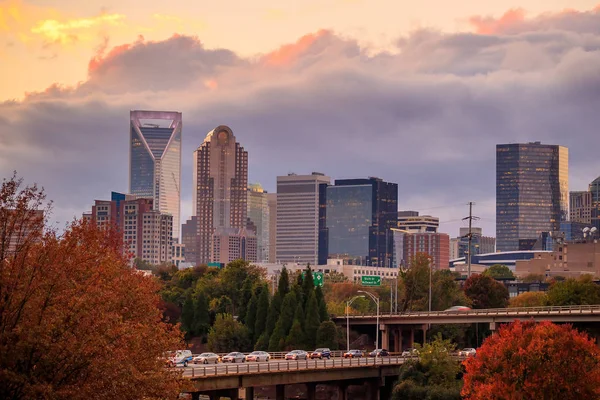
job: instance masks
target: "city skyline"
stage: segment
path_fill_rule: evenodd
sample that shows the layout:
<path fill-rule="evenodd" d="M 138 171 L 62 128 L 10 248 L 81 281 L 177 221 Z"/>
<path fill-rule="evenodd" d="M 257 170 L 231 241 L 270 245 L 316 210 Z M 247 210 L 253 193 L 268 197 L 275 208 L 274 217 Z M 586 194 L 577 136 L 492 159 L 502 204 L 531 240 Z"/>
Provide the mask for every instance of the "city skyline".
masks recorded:
<path fill-rule="evenodd" d="M 316 169 L 336 179 L 376 176 L 399 184 L 399 208 L 439 216 L 441 232 L 457 232 L 472 200 L 485 232 L 495 231 L 494 146 L 499 143 L 539 141 L 559 144 L 571 149 L 570 190 L 584 190 L 600 173 L 600 165 L 592 149 L 600 144 L 598 105 L 600 57 L 596 42 L 600 36 L 600 12 L 591 3 L 565 12 L 557 5 L 538 10 L 523 5 L 524 12 L 505 10 L 462 12 L 471 27 L 454 31 L 430 29 L 398 30 L 391 49 L 383 50 L 356 38 L 361 36 L 342 29 L 309 30 L 266 47 L 263 54 L 252 56 L 225 44 L 219 49 L 205 43 L 202 31 L 195 37 L 187 33 L 119 42 L 111 39 L 103 51 L 85 61 L 84 76 L 77 87 L 58 80 L 57 85 L 0 105 L 0 132 L 3 176 L 8 176 L 14 168 L 29 181 L 43 185 L 56 205 L 50 220 L 60 227 L 84 210 L 91 199 L 102 198 L 108 190 L 127 191 L 127 138 L 122 134 L 129 109 L 179 110 L 185 115 L 185 135 L 182 151 L 182 222 L 191 216 L 191 153 L 209 129 L 222 122 L 243 133 L 244 148 L 250 153 L 249 181 L 258 182 L 269 192 L 275 192 L 275 176 Z M 372 26 L 353 20 L 370 32 Z"/>

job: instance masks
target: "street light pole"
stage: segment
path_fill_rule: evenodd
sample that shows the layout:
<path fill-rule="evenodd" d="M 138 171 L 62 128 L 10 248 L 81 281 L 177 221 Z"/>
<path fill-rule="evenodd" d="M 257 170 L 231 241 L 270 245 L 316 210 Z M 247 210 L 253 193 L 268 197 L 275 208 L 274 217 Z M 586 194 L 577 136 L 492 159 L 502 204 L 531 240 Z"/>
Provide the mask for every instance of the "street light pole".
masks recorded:
<path fill-rule="evenodd" d="M 376 332 L 376 344 L 375 348 L 377 349 L 379 345 L 379 328 L 380 330 L 379 321 L 379 298 L 372 294 L 372 293 L 365 291 L 358 291 L 358 293 L 364 293 L 368 295 L 376 304 L 377 310 L 376 325 L 377 323 Z"/>
<path fill-rule="evenodd" d="M 364 298 L 364 296 L 363 295 L 359 295 L 354 297 L 348 301 L 347 302 L 346 310 L 347 328 L 347 351 L 351 350 L 350 349 L 349 346 L 350 342 L 349 337 L 349 309 L 352 302 L 358 298 Z"/>

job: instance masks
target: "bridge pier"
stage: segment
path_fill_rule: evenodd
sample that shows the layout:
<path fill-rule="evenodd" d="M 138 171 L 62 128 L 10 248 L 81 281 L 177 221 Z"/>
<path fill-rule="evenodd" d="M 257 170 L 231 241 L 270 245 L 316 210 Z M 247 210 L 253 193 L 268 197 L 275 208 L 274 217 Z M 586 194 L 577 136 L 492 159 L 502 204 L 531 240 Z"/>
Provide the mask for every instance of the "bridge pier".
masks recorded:
<path fill-rule="evenodd" d="M 384 329 L 382 330 L 381 331 L 381 347 L 377 347 L 379 348 L 384 349 L 389 349 L 389 340 L 390 330 L 388 325 L 384 325 Z"/>
<path fill-rule="evenodd" d="M 395 329 L 394 340 L 394 348 L 390 351 L 397 352 L 401 352 L 402 350 L 402 330 L 401 328 L 397 328 Z"/>
<path fill-rule="evenodd" d="M 338 390 L 338 400 L 348 400 L 347 393 L 348 384 L 345 382 L 339 382 L 337 386 Z"/>
<path fill-rule="evenodd" d="M 409 340 L 408 347 L 410 348 L 414 347 L 414 335 L 415 331 L 414 327 L 411 327 L 410 330 Z"/>
<path fill-rule="evenodd" d="M 276 392 L 276 400 L 285 400 L 285 385 L 277 385 L 275 386 Z"/>
<path fill-rule="evenodd" d="M 249 387 L 245 388 L 245 397 L 244 395 L 245 400 L 253 400 L 254 398 L 254 387 Z"/>
<path fill-rule="evenodd" d="M 307 392 L 307 400 L 316 400 L 316 388 L 317 384 L 313 382 L 311 382 L 306 384 Z"/>
<path fill-rule="evenodd" d="M 379 379 L 374 379 L 376 380 L 371 380 L 367 381 L 367 399 L 370 400 L 379 400 L 380 398 L 380 384 Z"/>

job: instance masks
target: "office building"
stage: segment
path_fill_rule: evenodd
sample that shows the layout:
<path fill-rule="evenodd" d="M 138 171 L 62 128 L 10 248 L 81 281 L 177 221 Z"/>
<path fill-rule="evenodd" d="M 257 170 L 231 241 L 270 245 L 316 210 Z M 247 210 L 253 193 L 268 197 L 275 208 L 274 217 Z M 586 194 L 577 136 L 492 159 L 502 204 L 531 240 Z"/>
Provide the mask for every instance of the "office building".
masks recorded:
<path fill-rule="evenodd" d="M 327 187 L 330 183 L 330 178 L 318 172 L 314 172 L 310 175 L 300 175 L 292 174 L 277 177 L 277 198 L 276 261 L 283 263 L 295 263 L 317 265 L 326 264 L 328 252 L 326 220 L 326 193 Z"/>
<path fill-rule="evenodd" d="M 101 228 L 116 228 L 123 236 L 124 252 L 130 255 L 132 260 L 138 258 L 148 263 L 156 265 L 167 262 L 172 262 L 173 226 L 172 215 L 162 213 L 153 209 L 153 199 L 113 192 L 110 200 L 96 200 L 91 212 L 85 213 L 86 217 Z"/>
<path fill-rule="evenodd" d="M 173 222 L 172 230 L 175 241 L 179 240 L 180 208 L 182 120 L 182 114 L 178 112 L 150 111 L 137 111 L 130 111 L 130 159 L 129 192 L 139 197 L 152 198 L 154 210 L 166 214 L 171 214 Z"/>
<path fill-rule="evenodd" d="M 269 253 L 268 258 L 270 263 L 277 262 L 276 258 L 277 220 L 277 193 L 267 193 L 267 199 L 269 211 Z"/>
<path fill-rule="evenodd" d="M 450 260 L 450 236 L 444 233 L 426 232 L 411 232 L 395 228 L 391 229 L 393 237 L 394 267 L 404 269 L 410 268 L 411 261 L 419 253 L 424 253 L 431 257 L 431 265 L 433 270 L 448 269 Z"/>
<path fill-rule="evenodd" d="M 389 267 L 393 266 L 392 253 L 392 236 L 389 230 L 397 225 L 398 184 L 385 182 L 377 177 L 367 179 L 350 179 L 336 180 L 334 186 L 328 186 L 326 191 L 327 205 L 327 212 L 328 248 L 329 258 L 342 258 L 355 265 Z"/>
<path fill-rule="evenodd" d="M 264 262 L 269 262 L 270 231 L 270 211 L 268 201 L 268 193 L 264 190 L 260 184 L 251 184 L 248 188 L 247 206 L 248 208 L 247 214 L 255 229 L 257 248 L 257 261 Z"/>
<path fill-rule="evenodd" d="M 496 250 L 495 246 L 497 240 L 493 237 L 489 237 L 483 236 L 482 228 L 478 227 L 472 227 L 471 231 L 472 235 L 471 246 L 472 255 L 494 253 Z M 453 258 L 452 254 L 450 259 L 462 257 L 465 257 L 468 252 L 468 242 L 469 227 L 461 227 L 459 230 L 459 236 L 457 239 L 457 253 Z"/>
<path fill-rule="evenodd" d="M 569 215 L 568 156 L 568 149 L 562 146 L 541 144 L 539 141 L 525 144 L 501 144 L 496 147 L 496 238 L 498 251 L 509 251 L 519 249 L 519 241 L 537 239 L 541 233 L 559 231 L 560 221 L 566 221 Z"/>
<path fill-rule="evenodd" d="M 414 233 L 434 233 L 438 232 L 439 224 L 439 218 L 427 215 L 419 215 L 419 212 L 415 211 L 398 211 L 398 221 L 397 226 L 399 229 Z"/>
<path fill-rule="evenodd" d="M 201 145 L 194 151 L 193 160 L 193 178 L 194 186 L 192 195 L 193 213 L 194 218 L 185 229 L 196 228 L 196 233 L 192 238 L 186 234 L 186 260 L 197 265 L 211 262 L 213 251 L 212 241 L 215 234 L 220 240 L 228 233 L 246 229 L 247 221 L 247 190 L 248 168 L 248 154 L 237 141 L 232 131 L 229 127 L 221 125 L 209 132 Z M 228 263 L 229 256 L 218 262 Z M 194 244 L 188 241 L 193 240 Z"/>
<path fill-rule="evenodd" d="M 570 213 L 570 221 L 591 225 L 592 217 L 592 192 L 588 191 L 575 191 L 570 193 L 569 209 Z"/>
<path fill-rule="evenodd" d="M 211 263 L 219 263 L 223 265 L 235 260 L 241 259 L 252 262 L 257 262 L 257 238 L 254 232 L 249 232 L 245 229 L 227 228 L 221 228 L 216 230 L 212 240 Z"/>

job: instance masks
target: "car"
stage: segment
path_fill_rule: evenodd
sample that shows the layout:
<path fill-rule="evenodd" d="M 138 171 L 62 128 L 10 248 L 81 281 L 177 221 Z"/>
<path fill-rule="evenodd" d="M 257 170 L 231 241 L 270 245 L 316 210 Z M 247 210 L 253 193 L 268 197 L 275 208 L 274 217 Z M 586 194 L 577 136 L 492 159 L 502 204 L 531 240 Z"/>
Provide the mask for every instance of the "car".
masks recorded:
<path fill-rule="evenodd" d="M 377 349 L 369 353 L 369 357 L 383 357 L 388 356 L 390 355 L 388 351 L 384 349 Z"/>
<path fill-rule="evenodd" d="M 363 356 L 363 352 L 360 350 L 350 350 L 343 354 L 344 359 L 345 358 L 362 358 Z"/>
<path fill-rule="evenodd" d="M 267 362 L 271 359 L 269 353 L 262 351 L 254 351 L 246 356 L 246 361 L 253 361 L 260 362 L 262 361 Z"/>
<path fill-rule="evenodd" d="M 321 359 L 325 358 L 330 359 L 331 357 L 331 352 L 329 348 L 318 348 L 310 354 L 310 358 L 313 359 Z"/>
<path fill-rule="evenodd" d="M 286 360 L 301 360 L 299 359 L 307 360 L 308 358 L 308 354 L 306 351 L 302 350 L 293 350 L 286 354 L 284 358 Z"/>
<path fill-rule="evenodd" d="M 413 348 L 408 348 L 402 352 L 401 356 L 404 357 L 417 357 L 419 354 L 418 350 Z"/>
<path fill-rule="evenodd" d="M 226 363 L 230 362 L 233 363 L 241 363 L 245 362 L 246 358 L 246 357 L 243 353 L 237 352 L 231 352 L 221 358 L 221 362 Z"/>
<path fill-rule="evenodd" d="M 187 367 L 188 363 L 192 362 L 192 352 L 189 350 L 177 350 L 177 351 L 170 353 L 167 359 L 167 366 L 171 367 L 175 367 L 180 366 Z"/>
<path fill-rule="evenodd" d="M 470 311 L 471 309 L 470 307 L 464 306 L 453 306 L 445 310 L 443 311 L 445 312 L 463 312 Z"/>
<path fill-rule="evenodd" d="M 464 348 L 464 349 L 458 352 L 458 356 L 461 357 L 465 357 L 476 356 L 476 349 L 472 348 Z"/>
<path fill-rule="evenodd" d="M 195 364 L 217 364 L 219 361 L 219 357 L 218 355 L 214 353 L 206 352 L 194 357 L 192 361 Z"/>

